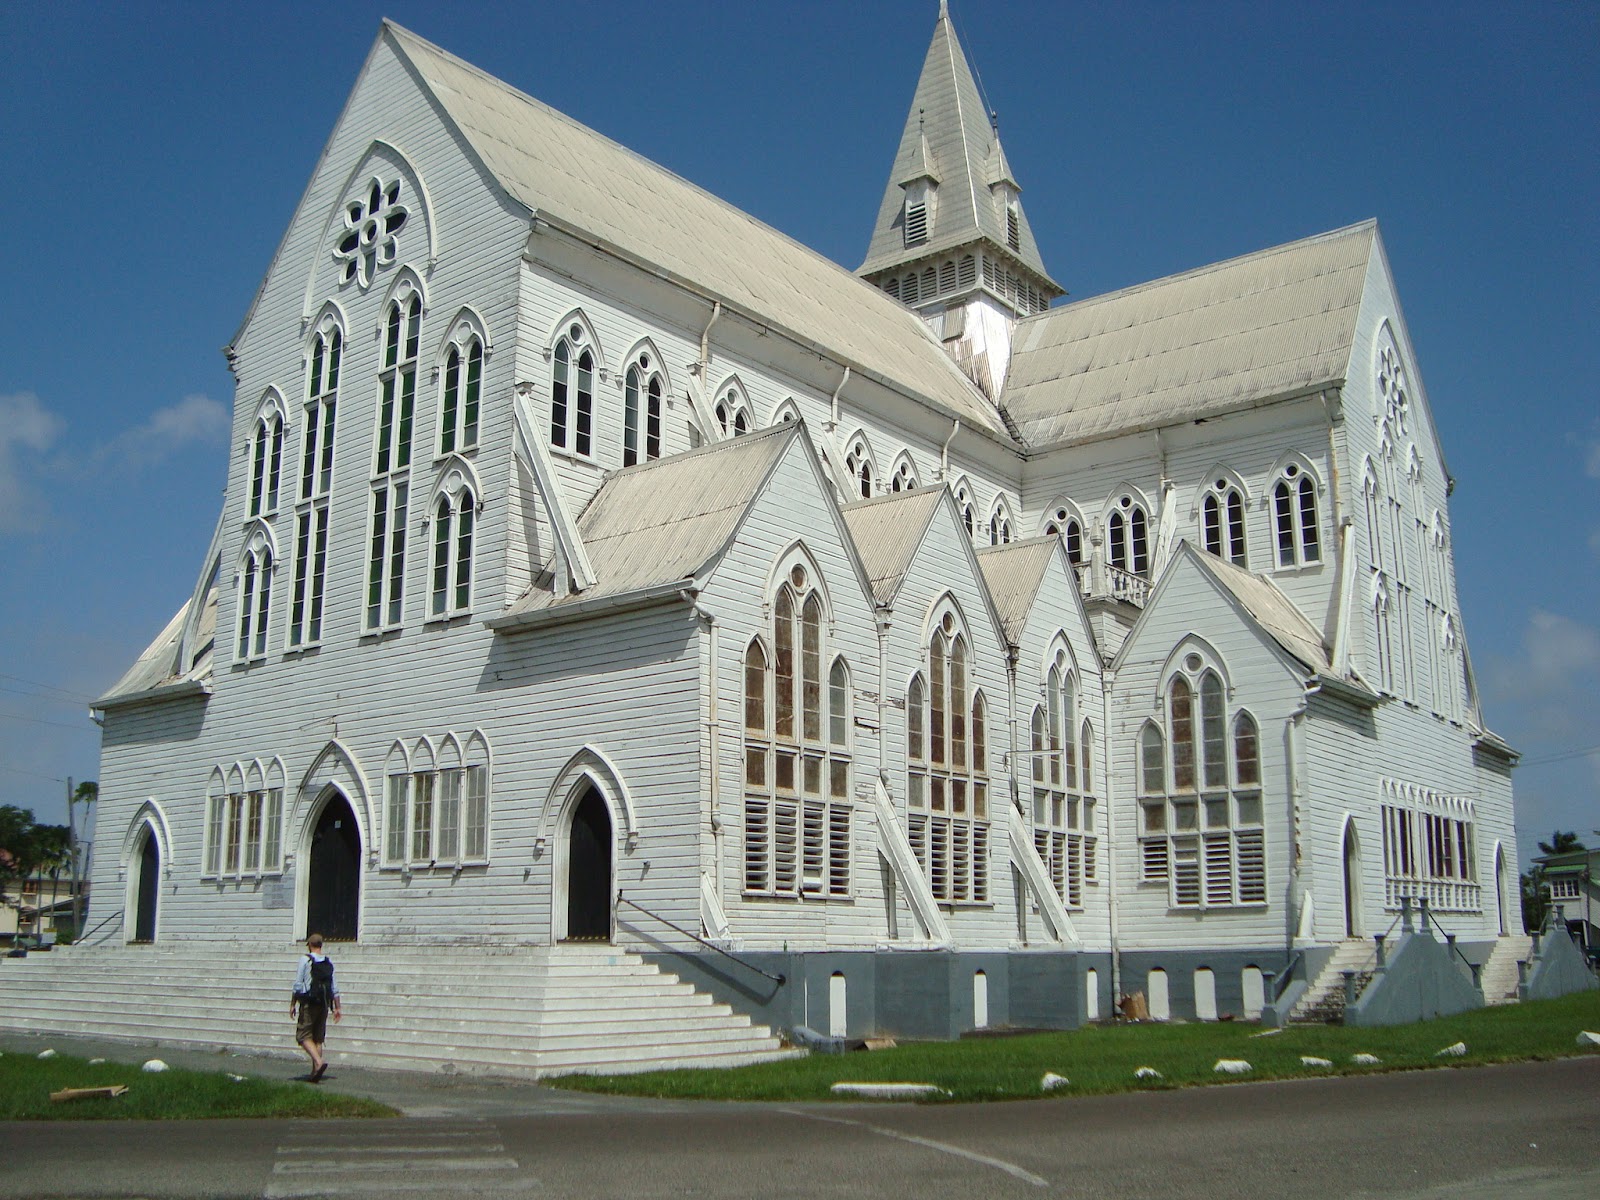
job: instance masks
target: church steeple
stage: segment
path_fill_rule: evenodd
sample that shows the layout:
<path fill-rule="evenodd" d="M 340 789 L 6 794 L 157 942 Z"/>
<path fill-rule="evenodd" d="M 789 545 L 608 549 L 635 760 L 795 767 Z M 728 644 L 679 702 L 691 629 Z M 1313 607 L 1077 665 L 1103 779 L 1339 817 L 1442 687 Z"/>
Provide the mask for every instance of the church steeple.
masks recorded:
<path fill-rule="evenodd" d="M 1040 311 L 1064 291 L 1047 274 L 1020 201 L 1021 193 L 951 21 L 945 0 L 941 0 L 939 15 L 889 177 L 866 258 L 856 273 L 909 305 L 948 333 L 944 315 L 982 299 L 986 307 L 1013 319 Z"/>

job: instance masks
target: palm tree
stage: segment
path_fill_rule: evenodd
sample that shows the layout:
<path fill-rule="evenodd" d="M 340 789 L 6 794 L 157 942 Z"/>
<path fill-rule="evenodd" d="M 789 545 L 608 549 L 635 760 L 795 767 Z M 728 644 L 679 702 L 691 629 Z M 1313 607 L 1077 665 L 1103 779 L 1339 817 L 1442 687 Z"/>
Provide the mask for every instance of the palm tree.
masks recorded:
<path fill-rule="evenodd" d="M 1575 832 L 1558 830 L 1554 831 L 1550 842 L 1540 841 L 1539 846 L 1540 851 L 1547 856 L 1586 850 L 1585 846 L 1579 839 Z"/>

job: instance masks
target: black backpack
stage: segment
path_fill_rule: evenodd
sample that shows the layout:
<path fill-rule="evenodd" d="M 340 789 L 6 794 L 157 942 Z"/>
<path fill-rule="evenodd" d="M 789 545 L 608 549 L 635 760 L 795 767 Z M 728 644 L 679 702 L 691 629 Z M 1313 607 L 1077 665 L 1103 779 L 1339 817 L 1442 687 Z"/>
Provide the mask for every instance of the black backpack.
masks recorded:
<path fill-rule="evenodd" d="M 331 1007 L 333 997 L 334 967 L 330 960 L 310 958 L 310 983 L 304 997 L 305 1002 L 321 1005 L 325 1008 Z"/>

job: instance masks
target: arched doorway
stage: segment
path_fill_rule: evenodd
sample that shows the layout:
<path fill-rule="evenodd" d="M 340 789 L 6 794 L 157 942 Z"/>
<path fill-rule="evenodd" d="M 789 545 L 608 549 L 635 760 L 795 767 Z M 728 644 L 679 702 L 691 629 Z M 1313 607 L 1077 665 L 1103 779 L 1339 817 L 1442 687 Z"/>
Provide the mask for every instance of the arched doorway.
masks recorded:
<path fill-rule="evenodd" d="M 358 937 L 361 861 L 361 837 L 352 809 L 343 794 L 334 789 L 328 796 L 311 834 L 307 855 L 306 925 L 303 936 L 316 932 L 331 940 L 354 940 Z"/>
<path fill-rule="evenodd" d="M 1505 860 L 1503 847 L 1497 847 L 1495 862 L 1495 885 L 1499 935 L 1503 937 L 1508 934 Z"/>
<path fill-rule="evenodd" d="M 1364 935 L 1364 924 L 1361 906 L 1361 878 L 1360 847 L 1354 821 L 1346 823 L 1343 845 L 1343 891 L 1345 915 L 1345 933 L 1347 937 L 1359 937 Z"/>
<path fill-rule="evenodd" d="M 568 838 L 566 940 L 610 941 L 611 936 L 612 856 L 613 838 L 611 816 L 608 806 L 595 788 L 589 787 L 573 811 Z"/>
<path fill-rule="evenodd" d="M 147 824 L 142 831 L 136 861 L 137 878 L 134 889 L 135 897 L 134 931 L 132 941 L 136 943 L 153 943 L 156 937 L 157 915 L 160 873 L 160 848 L 152 828 Z"/>

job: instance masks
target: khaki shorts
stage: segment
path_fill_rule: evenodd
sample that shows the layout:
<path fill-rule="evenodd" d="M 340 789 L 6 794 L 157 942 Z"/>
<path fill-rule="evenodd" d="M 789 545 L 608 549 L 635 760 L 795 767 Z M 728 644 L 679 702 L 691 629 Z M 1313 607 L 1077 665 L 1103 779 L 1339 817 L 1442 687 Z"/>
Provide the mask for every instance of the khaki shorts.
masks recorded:
<path fill-rule="evenodd" d="M 326 1039 L 327 1009 L 323 1004 L 312 1002 L 301 1002 L 298 1007 L 298 1013 L 296 1029 L 296 1043 L 302 1043 L 309 1039 L 318 1044 L 324 1043 Z"/>

